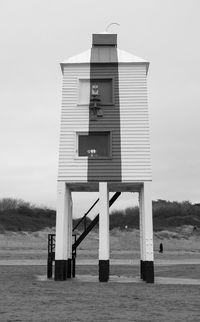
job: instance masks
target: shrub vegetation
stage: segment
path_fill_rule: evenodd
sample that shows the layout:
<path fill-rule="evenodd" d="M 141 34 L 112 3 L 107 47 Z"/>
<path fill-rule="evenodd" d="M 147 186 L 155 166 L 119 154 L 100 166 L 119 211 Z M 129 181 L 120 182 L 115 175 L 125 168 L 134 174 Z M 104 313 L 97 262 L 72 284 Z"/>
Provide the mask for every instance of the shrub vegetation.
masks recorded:
<path fill-rule="evenodd" d="M 47 227 L 51 228 L 55 226 L 56 218 L 55 210 L 38 207 L 22 200 L 8 198 L 0 199 L 0 231 L 2 232 L 6 230 L 11 231 L 36 231 L 41 230 Z M 187 225 L 192 225 L 200 228 L 200 204 L 193 205 L 188 201 L 178 202 L 174 201 L 158 200 L 153 202 L 153 218 L 154 230 L 157 231 Z M 110 213 L 110 229 L 118 228 L 123 229 L 139 229 L 139 210 L 137 206 L 125 209 L 124 211 L 120 210 L 115 210 Z M 90 223 L 92 219 L 88 218 L 86 220 L 86 226 Z M 74 227 L 80 219 L 74 219 L 73 223 Z M 82 222 L 78 229 L 84 229 L 84 222 Z"/>

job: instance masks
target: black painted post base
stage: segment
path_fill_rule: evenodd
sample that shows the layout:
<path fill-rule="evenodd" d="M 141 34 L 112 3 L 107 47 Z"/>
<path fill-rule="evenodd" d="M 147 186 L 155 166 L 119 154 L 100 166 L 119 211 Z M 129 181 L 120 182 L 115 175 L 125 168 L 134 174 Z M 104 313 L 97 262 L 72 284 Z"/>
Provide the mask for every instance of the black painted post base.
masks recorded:
<path fill-rule="evenodd" d="M 109 279 L 109 260 L 99 260 L 99 281 L 102 282 L 107 282 Z"/>
<path fill-rule="evenodd" d="M 140 278 L 144 280 L 144 261 L 140 260 Z"/>
<path fill-rule="evenodd" d="M 73 256 L 72 261 L 72 277 L 75 278 L 76 272 L 76 258 L 77 257 Z"/>
<path fill-rule="evenodd" d="M 69 261 L 65 260 L 55 260 L 55 281 L 61 281 L 66 280 L 67 276 L 67 267 L 68 263 L 67 262 Z"/>
<path fill-rule="evenodd" d="M 51 258 L 49 257 L 48 256 L 47 265 L 47 278 L 52 278 L 52 274 L 53 262 Z"/>
<path fill-rule="evenodd" d="M 71 265 L 72 267 L 72 260 L 69 258 L 68 257 L 67 264 L 67 278 L 71 278 L 72 272 Z"/>
<path fill-rule="evenodd" d="M 154 283 L 154 262 L 152 261 L 142 261 L 141 268 L 142 279 L 148 283 Z"/>

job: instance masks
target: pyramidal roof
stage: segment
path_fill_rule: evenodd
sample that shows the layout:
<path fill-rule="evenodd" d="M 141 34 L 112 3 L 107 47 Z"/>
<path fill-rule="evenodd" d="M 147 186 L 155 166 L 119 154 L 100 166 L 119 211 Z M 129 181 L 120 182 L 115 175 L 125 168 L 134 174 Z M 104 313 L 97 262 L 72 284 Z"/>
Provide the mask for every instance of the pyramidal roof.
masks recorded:
<path fill-rule="evenodd" d="M 100 63 L 142 63 L 146 65 L 146 71 L 148 71 L 149 62 L 141 58 L 122 50 L 117 48 L 117 34 L 102 33 L 98 34 L 92 34 L 92 48 L 84 52 L 67 59 L 60 64 L 63 71 L 63 66 L 69 64 Z"/>
<path fill-rule="evenodd" d="M 118 49 L 114 49 L 117 50 L 117 58 L 116 62 L 113 54 L 112 56 L 112 51 L 108 48 L 98 48 L 98 53 L 97 53 L 99 60 L 99 62 L 109 62 L 128 63 L 148 63 L 149 65 L 149 62 L 139 57 L 125 51 Z M 77 55 L 73 56 L 62 62 L 60 63 L 63 64 L 71 64 L 86 63 L 90 63 L 91 61 L 91 49 L 89 49 Z"/>

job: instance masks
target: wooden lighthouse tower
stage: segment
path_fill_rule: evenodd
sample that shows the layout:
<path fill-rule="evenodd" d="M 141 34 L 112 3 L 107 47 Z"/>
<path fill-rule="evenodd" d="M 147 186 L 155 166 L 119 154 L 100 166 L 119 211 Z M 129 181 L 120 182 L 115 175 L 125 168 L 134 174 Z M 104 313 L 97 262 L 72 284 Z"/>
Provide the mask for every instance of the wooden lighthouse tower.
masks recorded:
<path fill-rule="evenodd" d="M 117 46 L 117 35 L 105 33 L 92 35 L 92 47 L 88 51 L 68 59 L 61 64 L 63 76 L 61 123 L 57 199 L 56 239 L 55 262 L 55 280 L 64 280 L 68 276 L 67 272 L 70 268 L 72 256 L 72 204 L 71 191 L 99 191 L 99 281 L 108 281 L 109 277 L 109 191 L 120 192 L 139 192 L 140 220 L 141 278 L 147 282 L 154 282 L 152 212 L 151 187 L 152 178 L 150 152 L 147 92 L 147 76 L 149 64 L 147 61 L 121 50 Z"/>

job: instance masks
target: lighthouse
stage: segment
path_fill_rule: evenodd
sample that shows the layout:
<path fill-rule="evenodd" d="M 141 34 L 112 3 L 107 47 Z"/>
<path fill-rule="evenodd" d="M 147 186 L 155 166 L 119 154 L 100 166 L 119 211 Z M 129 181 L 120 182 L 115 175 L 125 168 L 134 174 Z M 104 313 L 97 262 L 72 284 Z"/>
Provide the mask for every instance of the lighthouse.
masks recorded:
<path fill-rule="evenodd" d="M 92 44 L 90 49 L 61 63 L 61 68 L 63 77 L 62 90 L 62 100 L 57 193 L 56 241 L 55 246 L 55 280 L 64 280 L 71 275 L 72 251 L 72 216 L 73 204 L 71 195 L 73 191 L 80 192 L 99 192 L 99 282 L 105 282 L 109 280 L 110 255 L 109 236 L 109 192 L 137 192 L 139 196 L 140 236 L 140 266 L 141 278 L 148 283 L 154 283 L 152 208 L 151 189 L 152 178 L 150 146 L 148 101 L 147 96 L 147 78 L 149 66 L 149 62 L 125 51 L 118 49 L 117 34 L 102 33 L 92 35 Z"/>

